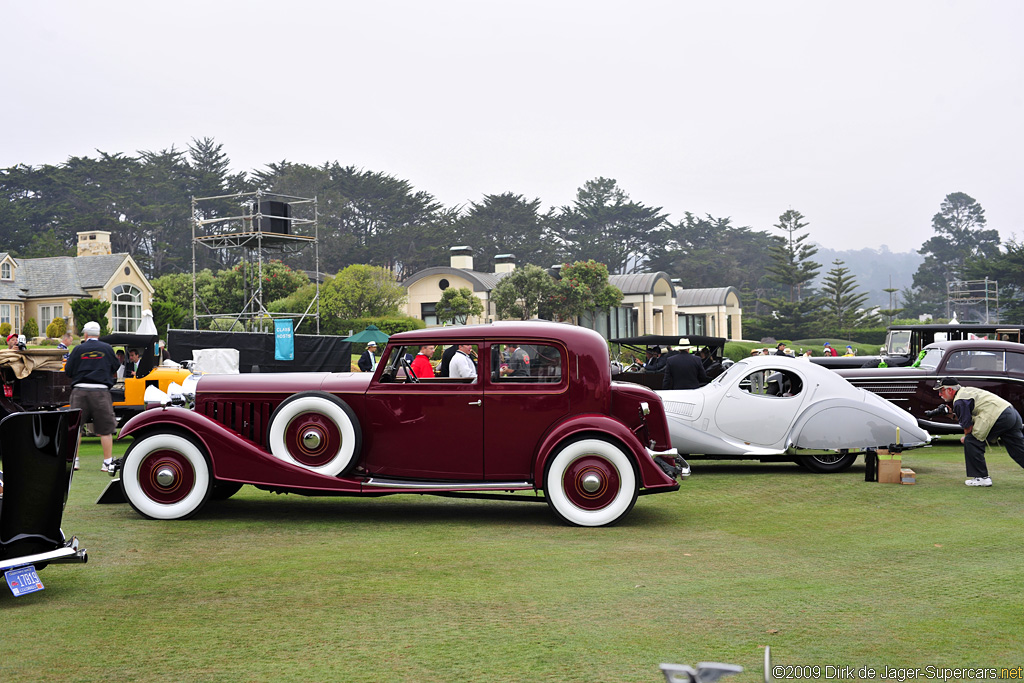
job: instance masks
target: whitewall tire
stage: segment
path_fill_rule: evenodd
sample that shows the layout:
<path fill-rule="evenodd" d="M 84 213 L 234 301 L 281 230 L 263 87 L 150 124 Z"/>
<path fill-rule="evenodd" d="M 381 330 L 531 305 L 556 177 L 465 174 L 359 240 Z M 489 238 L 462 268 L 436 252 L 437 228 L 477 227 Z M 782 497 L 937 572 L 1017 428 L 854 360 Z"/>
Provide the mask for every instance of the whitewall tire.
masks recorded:
<path fill-rule="evenodd" d="M 621 449 L 606 441 L 598 439 L 584 439 L 569 443 L 558 451 L 548 464 L 544 484 L 545 496 L 550 507 L 562 519 L 568 523 L 580 526 L 604 526 L 615 524 L 631 510 L 637 498 L 638 492 L 636 473 L 630 460 Z"/>
<path fill-rule="evenodd" d="M 121 481 L 125 496 L 134 509 L 144 516 L 153 519 L 185 519 L 197 513 L 209 499 L 213 486 L 209 462 L 199 447 L 192 441 L 178 434 L 164 433 L 144 437 L 134 442 L 127 452 L 122 466 Z"/>
<path fill-rule="evenodd" d="M 339 476 L 345 474 L 355 467 L 361 444 L 361 432 L 355 415 L 349 406 L 332 395 L 322 392 L 305 392 L 291 397 L 280 404 L 271 417 L 267 443 L 271 454 L 284 461 L 329 476 Z"/>

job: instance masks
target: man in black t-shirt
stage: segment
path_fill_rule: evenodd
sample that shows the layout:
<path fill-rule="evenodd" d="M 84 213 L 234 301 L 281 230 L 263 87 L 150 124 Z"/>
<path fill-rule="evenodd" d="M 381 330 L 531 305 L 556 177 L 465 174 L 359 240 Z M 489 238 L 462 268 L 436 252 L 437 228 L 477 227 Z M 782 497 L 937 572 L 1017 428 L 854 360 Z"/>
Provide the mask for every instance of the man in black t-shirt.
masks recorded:
<path fill-rule="evenodd" d="M 82 409 L 82 424 L 92 421 L 95 433 L 99 436 L 104 459 L 101 471 L 113 471 L 112 452 L 112 435 L 117 426 L 110 389 L 114 383 L 119 364 L 113 348 L 108 344 L 99 340 L 100 326 L 96 321 L 89 321 L 83 328 L 83 342 L 72 350 L 65 365 L 65 374 L 70 378 L 72 385 L 70 408 Z"/>

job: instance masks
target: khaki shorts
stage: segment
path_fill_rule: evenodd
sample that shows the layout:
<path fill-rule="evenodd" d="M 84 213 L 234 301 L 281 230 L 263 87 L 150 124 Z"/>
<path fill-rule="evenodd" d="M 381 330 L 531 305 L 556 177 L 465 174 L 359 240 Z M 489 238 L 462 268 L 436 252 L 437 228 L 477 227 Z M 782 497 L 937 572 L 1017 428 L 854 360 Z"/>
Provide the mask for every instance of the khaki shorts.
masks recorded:
<path fill-rule="evenodd" d="M 114 413 L 112 395 L 108 389 L 94 389 L 74 388 L 71 393 L 70 404 L 71 409 L 80 409 L 82 413 L 82 424 L 93 422 L 93 431 L 99 436 L 112 435 L 116 428 L 116 418 Z"/>

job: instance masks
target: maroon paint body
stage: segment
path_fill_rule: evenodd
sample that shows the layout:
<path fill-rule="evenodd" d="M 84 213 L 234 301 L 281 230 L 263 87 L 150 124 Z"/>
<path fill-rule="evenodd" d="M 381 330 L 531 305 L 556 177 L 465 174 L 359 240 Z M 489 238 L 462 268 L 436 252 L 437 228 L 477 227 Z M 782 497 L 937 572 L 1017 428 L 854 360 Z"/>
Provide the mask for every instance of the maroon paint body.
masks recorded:
<path fill-rule="evenodd" d="M 676 490 L 679 485 L 656 466 L 646 448 L 661 451 L 672 448 L 663 409 L 659 396 L 645 387 L 611 382 L 606 341 L 592 330 L 554 323 L 530 322 L 427 329 L 393 335 L 374 373 L 302 373 L 205 376 L 199 381 L 194 410 L 166 408 L 148 410 L 127 422 L 120 435 L 138 437 L 159 432 L 179 432 L 199 442 L 210 460 L 214 479 L 315 495 L 375 495 L 410 492 L 406 489 L 364 485 L 370 478 L 418 481 L 427 487 L 419 492 L 444 491 L 465 483 L 520 482 L 516 489 L 541 489 L 548 459 L 568 440 L 595 436 L 613 442 L 632 457 L 642 494 Z M 270 454 L 266 439 L 274 410 L 288 397 L 311 391 L 326 392 L 348 405 L 363 433 L 356 469 L 340 477 L 322 475 L 280 459 Z M 383 376 L 397 348 L 430 343 L 448 345 L 460 341 L 478 346 L 478 380 L 471 384 L 441 381 L 413 383 Z M 514 341 L 558 349 L 561 372 L 557 380 L 540 383 L 502 383 L 491 364 L 490 345 Z M 646 418 L 641 414 L 641 402 L 650 408 Z"/>

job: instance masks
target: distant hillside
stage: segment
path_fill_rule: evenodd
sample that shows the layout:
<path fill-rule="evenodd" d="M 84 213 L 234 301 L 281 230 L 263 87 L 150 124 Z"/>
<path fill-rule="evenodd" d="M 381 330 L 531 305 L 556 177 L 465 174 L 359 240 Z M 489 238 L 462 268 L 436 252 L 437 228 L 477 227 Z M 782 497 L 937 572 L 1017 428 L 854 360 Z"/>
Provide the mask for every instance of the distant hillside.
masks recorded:
<path fill-rule="evenodd" d="M 832 262 L 837 259 L 841 259 L 856 279 L 858 290 L 870 294 L 867 303 L 885 308 L 889 307 L 889 296 L 884 290 L 891 286 L 901 290 L 912 285 L 913 277 L 924 257 L 916 252 L 893 253 L 884 244 L 880 249 L 866 248 L 858 250 L 838 251 L 819 246 L 818 251 L 812 259 L 822 264 L 820 276 L 814 283 L 815 288 L 820 287 L 822 279 L 832 267 Z"/>

